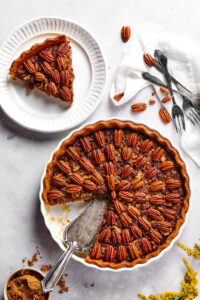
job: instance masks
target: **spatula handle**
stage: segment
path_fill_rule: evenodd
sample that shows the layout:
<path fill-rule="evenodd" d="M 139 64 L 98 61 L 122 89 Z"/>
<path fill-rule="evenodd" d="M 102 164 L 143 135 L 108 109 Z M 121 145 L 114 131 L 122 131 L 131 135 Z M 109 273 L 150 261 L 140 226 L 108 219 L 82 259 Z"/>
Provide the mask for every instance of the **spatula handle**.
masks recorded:
<path fill-rule="evenodd" d="M 69 243 L 69 245 L 68 250 L 61 255 L 61 256 L 54 265 L 41 282 L 41 286 L 43 293 L 47 293 L 53 291 L 53 289 L 58 281 L 62 275 L 65 269 L 68 262 L 71 257 L 77 246 L 77 243 L 75 242 L 71 242 L 73 243 Z"/>

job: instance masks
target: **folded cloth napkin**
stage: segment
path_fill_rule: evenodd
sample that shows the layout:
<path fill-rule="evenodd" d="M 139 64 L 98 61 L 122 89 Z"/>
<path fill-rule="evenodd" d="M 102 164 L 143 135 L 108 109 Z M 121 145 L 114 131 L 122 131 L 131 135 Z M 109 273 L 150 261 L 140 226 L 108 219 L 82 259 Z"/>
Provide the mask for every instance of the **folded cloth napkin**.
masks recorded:
<path fill-rule="evenodd" d="M 149 35 L 148 36 L 136 34 L 131 44 L 128 43 L 124 50 L 123 57 L 117 70 L 115 78 L 112 83 L 110 93 L 110 98 L 116 106 L 122 105 L 131 99 L 142 89 L 152 83 L 150 83 L 144 80 L 141 76 L 142 72 L 148 72 L 164 81 L 164 76 L 153 67 L 149 67 L 144 63 L 143 54 L 146 53 L 153 55 L 155 49 L 161 49 L 166 55 L 168 57 L 170 70 L 173 70 L 173 75 L 184 85 L 194 93 L 198 92 L 200 89 L 200 64 L 198 63 L 200 60 L 200 50 L 198 44 L 194 41 L 186 41 L 179 37 L 165 37 L 161 39 L 161 37 Z M 200 168 L 200 126 L 195 126 L 186 118 L 186 131 L 183 131 L 181 135 L 181 145 L 183 149 L 196 163 Z M 158 86 L 154 86 L 157 96 L 160 101 L 165 97 Z M 172 101 L 170 101 L 165 104 L 162 104 L 168 111 L 171 115 L 172 105 Z M 124 93 L 123 97 L 118 101 L 114 100 L 114 95 Z M 179 104 L 182 108 L 182 98 L 176 95 L 177 104 Z"/>

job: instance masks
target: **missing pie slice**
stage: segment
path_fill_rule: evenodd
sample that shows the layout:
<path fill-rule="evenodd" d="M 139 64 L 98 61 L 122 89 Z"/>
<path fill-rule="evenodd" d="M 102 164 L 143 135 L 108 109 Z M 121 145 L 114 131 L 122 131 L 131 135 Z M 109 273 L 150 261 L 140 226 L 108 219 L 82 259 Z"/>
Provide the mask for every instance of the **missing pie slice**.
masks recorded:
<path fill-rule="evenodd" d="M 44 42 L 35 44 L 28 50 L 23 52 L 18 59 L 14 60 L 10 68 L 10 75 L 13 80 L 19 79 L 25 82 L 27 87 L 27 91 L 32 91 L 33 88 L 36 87 L 47 94 L 47 95 L 52 96 L 66 102 L 70 105 L 73 103 L 73 86 L 74 76 L 72 64 L 72 52 L 70 44 L 65 35 L 59 35 L 58 37 L 46 39 Z"/>

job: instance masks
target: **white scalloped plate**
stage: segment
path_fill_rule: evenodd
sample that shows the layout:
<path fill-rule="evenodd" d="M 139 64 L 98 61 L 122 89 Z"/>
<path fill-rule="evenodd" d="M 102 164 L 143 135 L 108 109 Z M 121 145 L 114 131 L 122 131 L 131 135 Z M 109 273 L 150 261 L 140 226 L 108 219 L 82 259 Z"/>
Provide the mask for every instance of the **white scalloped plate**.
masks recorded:
<path fill-rule="evenodd" d="M 95 109 L 100 102 L 105 87 L 106 79 L 106 70 L 104 58 L 100 48 L 96 41 L 91 34 L 79 25 L 63 19 L 53 18 L 42 18 L 30 21 L 17 28 L 4 43 L 0 50 L 0 104 L 5 113 L 15 121 L 22 126 L 35 131 L 44 132 L 57 132 L 72 128 L 86 119 Z M 15 59 L 24 51 L 28 49 L 35 43 L 44 41 L 47 38 L 56 36 L 58 34 L 66 34 L 71 43 L 72 49 L 72 59 L 75 76 L 74 85 L 74 104 L 69 108 L 36 89 L 28 95 L 22 83 L 18 83 L 9 81 L 8 74 L 11 63 Z"/>
<path fill-rule="evenodd" d="M 39 195 L 41 212 L 44 218 L 45 224 L 54 240 L 59 246 L 62 250 L 66 250 L 62 242 L 62 238 L 63 232 L 66 226 L 82 212 L 85 207 L 86 203 L 83 201 L 76 202 L 72 202 L 65 204 L 53 206 L 49 206 L 45 205 L 42 199 L 43 183 L 44 176 L 46 175 L 46 168 L 48 164 L 52 159 L 53 155 L 60 147 L 64 140 L 68 139 L 75 132 L 82 130 L 86 125 L 92 125 L 88 123 L 72 131 L 63 139 L 59 143 L 52 153 L 44 169 L 40 184 L 40 190 Z M 129 268 L 113 269 L 107 267 L 101 268 L 94 264 L 90 264 L 85 261 L 85 259 L 74 254 L 72 255 L 73 259 L 80 262 L 86 266 L 98 269 L 102 271 L 112 271 L 114 272 L 129 271 L 144 267 L 155 261 L 159 259 L 168 251 L 172 248 L 175 243 L 180 237 L 188 219 L 189 213 L 191 210 L 191 202 L 190 200 L 189 208 L 186 214 L 185 222 L 181 226 L 177 235 L 171 242 L 169 246 L 161 251 L 158 256 L 149 259 L 146 263 L 142 264 L 138 264 L 133 267 Z M 177 150 L 172 143 L 170 144 L 176 149 L 179 154 L 182 161 L 184 161 L 183 157 L 181 152 Z M 121 121 L 127 121 L 131 122 L 133 121 L 121 118 L 117 118 Z M 187 165 L 186 166 L 187 172 L 189 179 L 190 190 L 191 190 L 190 179 L 188 172 Z M 149 130 L 156 130 L 151 128 L 148 125 Z M 103 121 L 107 121 L 111 119 L 107 119 Z M 164 136 L 159 134 L 165 138 Z"/>

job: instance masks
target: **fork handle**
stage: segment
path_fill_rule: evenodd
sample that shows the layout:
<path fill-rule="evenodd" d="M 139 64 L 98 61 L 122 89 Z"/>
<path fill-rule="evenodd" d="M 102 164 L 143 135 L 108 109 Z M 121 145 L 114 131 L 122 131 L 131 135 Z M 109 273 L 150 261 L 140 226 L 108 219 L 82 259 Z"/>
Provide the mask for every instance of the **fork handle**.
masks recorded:
<path fill-rule="evenodd" d="M 64 252 L 44 278 L 41 282 L 41 286 L 43 293 L 48 293 L 53 291 L 53 289 L 58 281 L 62 275 L 64 271 L 67 264 L 68 264 L 69 260 L 71 257 L 77 246 L 77 243 L 75 242 L 71 242 L 73 243 L 69 243 L 69 246 L 66 252 Z"/>

